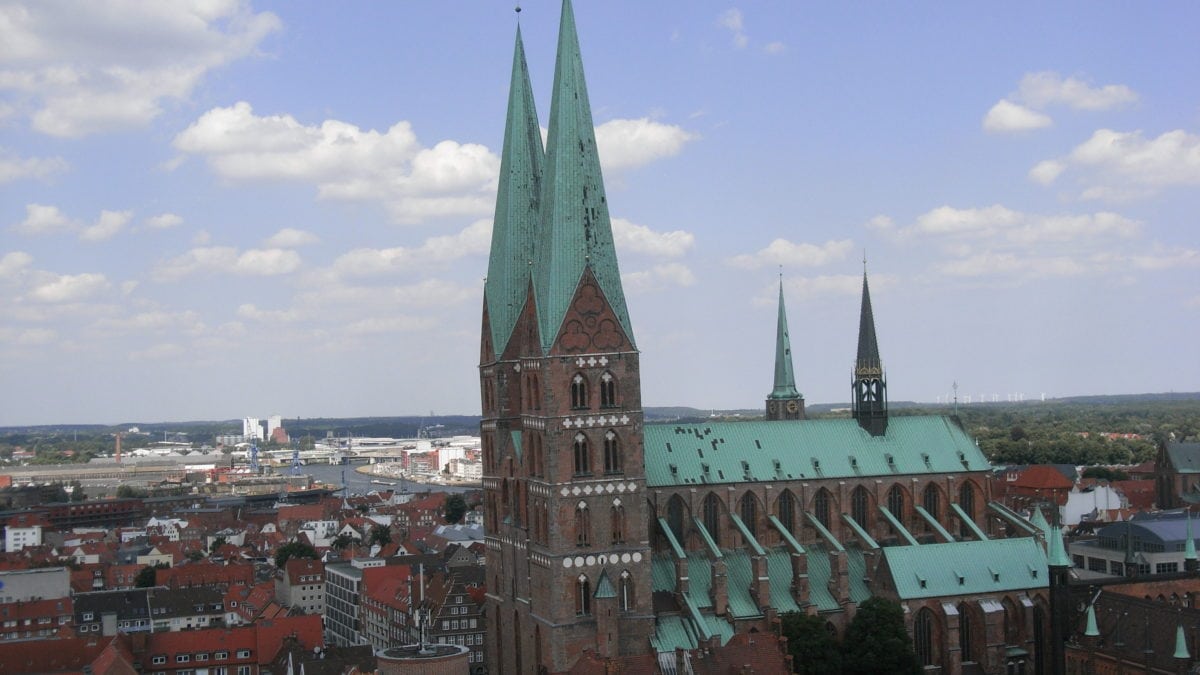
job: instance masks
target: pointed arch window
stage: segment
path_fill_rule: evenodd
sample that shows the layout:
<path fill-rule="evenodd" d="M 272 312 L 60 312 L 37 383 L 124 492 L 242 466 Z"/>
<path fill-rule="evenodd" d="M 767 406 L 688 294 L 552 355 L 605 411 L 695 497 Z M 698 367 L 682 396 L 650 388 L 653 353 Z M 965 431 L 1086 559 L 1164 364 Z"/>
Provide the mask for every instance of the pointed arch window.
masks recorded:
<path fill-rule="evenodd" d="M 928 608 L 922 608 L 918 613 L 914 625 L 914 648 L 919 665 L 924 666 L 934 665 L 933 655 L 934 635 L 934 617 L 932 611 Z"/>
<path fill-rule="evenodd" d="M 777 502 L 777 517 L 780 522 L 789 533 L 794 532 L 795 522 L 795 499 L 790 490 L 784 490 L 780 495 Z"/>
<path fill-rule="evenodd" d="M 624 508 L 619 499 L 616 499 L 612 507 L 610 515 L 611 527 L 611 540 L 612 544 L 623 544 L 625 540 L 626 521 Z"/>
<path fill-rule="evenodd" d="M 975 520 L 975 492 L 972 484 L 969 481 L 962 484 L 959 491 L 959 505 L 969 518 Z M 972 531 L 966 522 L 960 523 L 960 536 L 967 537 L 971 535 Z"/>
<path fill-rule="evenodd" d="M 571 409 L 584 409 L 588 407 L 588 383 L 585 377 L 580 373 L 576 373 L 571 380 L 570 391 Z"/>
<path fill-rule="evenodd" d="M 756 527 L 757 521 L 757 501 L 753 493 L 747 492 L 742 497 L 739 502 L 739 514 L 743 523 L 752 536 L 757 536 L 757 531 Z"/>
<path fill-rule="evenodd" d="M 587 615 L 591 613 L 591 598 L 590 583 L 586 575 L 582 574 L 577 579 L 575 583 L 575 606 L 577 615 Z"/>
<path fill-rule="evenodd" d="M 813 502 L 814 514 L 824 527 L 828 528 L 830 525 L 830 516 L 831 500 L 828 490 L 823 488 L 817 492 Z"/>
<path fill-rule="evenodd" d="M 957 607 L 959 615 L 959 644 L 962 662 L 966 663 L 974 660 L 972 650 L 972 630 L 973 628 L 970 613 L 970 608 L 965 604 L 961 604 Z"/>
<path fill-rule="evenodd" d="M 606 474 L 615 474 L 622 472 L 622 467 L 620 441 L 618 436 L 614 430 L 610 429 L 605 433 L 604 442 L 604 465 Z"/>
<path fill-rule="evenodd" d="M 866 489 L 860 485 L 855 488 L 851 495 L 851 516 L 856 523 L 865 528 L 869 528 L 869 509 L 870 497 Z"/>
<path fill-rule="evenodd" d="M 588 475 L 591 473 L 590 452 L 587 436 L 582 433 L 578 433 L 574 438 L 573 451 L 574 449 L 574 475 Z"/>
<path fill-rule="evenodd" d="M 541 398 L 540 381 L 538 375 L 535 373 L 530 373 L 530 399 L 529 403 L 531 408 L 535 410 L 541 410 Z"/>
<path fill-rule="evenodd" d="M 703 503 L 703 520 L 705 528 L 716 543 L 720 544 L 720 522 L 721 504 L 719 499 L 715 494 L 709 493 L 706 497 Z"/>
<path fill-rule="evenodd" d="M 607 371 L 601 375 L 600 382 L 600 404 L 602 408 L 612 408 L 617 406 L 616 391 L 616 379 L 611 372 Z"/>
<path fill-rule="evenodd" d="M 586 547 L 590 545 L 591 537 L 590 529 L 591 529 L 590 515 L 586 503 L 581 500 L 575 510 L 575 521 L 576 543 L 577 547 Z"/>
<path fill-rule="evenodd" d="M 933 484 L 928 484 L 924 490 L 922 500 L 924 509 L 936 520 L 940 520 L 940 496 L 937 487 Z"/>
<path fill-rule="evenodd" d="M 683 499 L 678 495 L 672 495 L 667 504 L 667 521 L 672 533 L 678 540 L 682 541 L 683 537 L 684 509 Z"/>
<path fill-rule="evenodd" d="M 902 523 L 906 523 L 905 502 L 903 489 L 898 485 L 894 485 L 888 490 L 887 499 L 888 509 L 896 519 Z M 896 528 L 889 524 L 889 530 L 894 532 Z"/>
<path fill-rule="evenodd" d="M 634 594 L 634 585 L 632 576 L 628 570 L 623 570 L 619 578 L 619 594 L 620 610 L 628 612 L 633 610 L 635 601 Z"/>

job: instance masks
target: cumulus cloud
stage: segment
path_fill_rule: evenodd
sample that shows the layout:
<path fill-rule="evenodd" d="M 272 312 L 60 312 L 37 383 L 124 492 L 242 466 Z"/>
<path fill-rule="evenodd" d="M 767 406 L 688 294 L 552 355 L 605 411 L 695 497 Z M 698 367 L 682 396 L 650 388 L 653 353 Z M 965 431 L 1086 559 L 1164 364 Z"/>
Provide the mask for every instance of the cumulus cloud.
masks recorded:
<path fill-rule="evenodd" d="M 644 117 L 636 119 L 614 119 L 597 126 L 595 130 L 598 151 L 604 170 L 619 170 L 641 166 L 656 160 L 677 155 L 689 141 L 695 140 L 697 136 L 677 126 L 665 124 Z"/>
<path fill-rule="evenodd" d="M 490 220 L 479 220 L 455 234 L 428 238 L 420 247 L 362 248 L 352 250 L 338 257 L 332 265 L 335 275 L 346 277 L 359 277 L 400 272 L 416 267 L 426 267 L 432 264 L 440 264 L 467 256 L 485 254 L 489 251 L 492 226 Z"/>
<path fill-rule="evenodd" d="M 49 303 L 64 303 L 82 301 L 108 289 L 110 284 L 103 274 L 93 273 L 83 273 L 75 275 L 49 275 L 32 287 L 28 295 L 32 299 L 38 302 Z"/>
<path fill-rule="evenodd" d="M 33 260 L 32 256 L 22 251 L 15 251 L 0 256 L 0 279 L 10 278 L 16 276 L 23 271 L 29 269 Z"/>
<path fill-rule="evenodd" d="M 1046 115 L 1012 102 L 1006 99 L 1001 99 L 987 112 L 982 123 L 984 130 L 993 133 L 1007 133 L 1027 131 L 1047 127 L 1052 124 L 1051 118 Z"/>
<path fill-rule="evenodd" d="M 611 218 L 615 245 L 620 253 L 637 253 L 663 257 L 679 257 L 694 245 L 695 238 L 692 233 L 681 230 L 666 232 L 656 232 L 648 227 L 636 224 L 622 218 Z"/>
<path fill-rule="evenodd" d="M 728 261 L 731 266 L 747 269 L 758 269 L 763 267 L 779 265 L 805 267 L 819 266 L 842 260 L 853 248 L 853 241 L 847 240 L 828 241 L 823 244 L 796 243 L 780 238 L 773 241 L 765 248 L 751 254 L 743 254 L 735 256 Z"/>
<path fill-rule="evenodd" d="M 74 137 L 144 125 L 161 114 L 164 102 L 185 100 L 208 72 L 253 53 L 262 40 L 281 26 L 279 19 L 269 12 L 255 12 L 243 0 L 158 2 L 154 0 L 98 0 L 84 3 L 44 2 L 30 3 L 2 14 L 5 39 L 0 47 L 0 91 L 15 92 L 24 103 L 17 113 L 29 115 L 34 129 L 53 136 Z"/>
<path fill-rule="evenodd" d="M 1132 89 L 1125 85 L 1112 84 L 1095 87 L 1084 81 L 1071 77 L 1065 78 L 1052 70 L 1025 74 L 1020 83 L 1017 96 L 1023 101 L 1036 108 L 1043 108 L 1052 105 L 1059 104 L 1082 110 L 1105 110 L 1133 103 L 1138 100 L 1138 95 Z"/>
<path fill-rule="evenodd" d="M 861 293 L 863 280 L 861 275 L 821 275 L 810 277 L 794 277 L 785 275 L 783 281 L 785 293 L 789 302 L 829 296 L 855 296 Z M 773 285 L 763 287 L 762 291 L 753 299 L 754 304 L 762 306 L 774 306 L 777 302 L 778 287 Z M 878 292 L 892 287 L 896 281 L 895 276 L 884 274 L 872 274 L 870 278 L 872 292 Z"/>
<path fill-rule="evenodd" d="M 293 248 L 318 243 L 319 239 L 315 234 L 308 232 L 292 228 L 283 228 L 264 241 L 263 245 L 268 248 Z"/>
<path fill-rule="evenodd" d="M 1141 131 L 1123 132 L 1100 128 L 1063 158 L 1041 161 L 1029 173 L 1037 180 L 1035 173 L 1047 166 L 1055 168 L 1054 178 L 1065 171 L 1078 172 L 1083 185 L 1082 198 L 1119 201 L 1152 195 L 1166 188 L 1181 186 L 1200 185 L 1200 136 L 1181 130 L 1173 130 L 1152 138 L 1145 137 Z"/>
<path fill-rule="evenodd" d="M 129 353 L 129 360 L 134 361 L 171 361 L 176 360 L 184 356 L 187 350 L 182 346 L 176 343 L 160 343 L 143 350 L 134 350 Z"/>
<path fill-rule="evenodd" d="M 70 219 L 57 206 L 36 204 L 26 204 L 26 218 L 13 229 L 25 235 L 41 235 L 72 231 L 78 228 L 78 223 Z"/>
<path fill-rule="evenodd" d="M 1028 175 L 1031 180 L 1043 185 L 1049 185 L 1055 181 L 1061 173 L 1065 170 L 1066 166 L 1063 162 L 1055 160 L 1046 160 L 1040 162 L 1030 169 Z"/>
<path fill-rule="evenodd" d="M 104 210 L 95 224 L 83 228 L 80 233 L 80 239 L 91 242 L 96 242 L 109 239 L 119 233 L 128 223 L 132 218 L 132 211 L 125 211 L 117 212 Z"/>
<path fill-rule="evenodd" d="M 167 212 L 146 219 L 145 224 L 152 229 L 168 229 L 176 227 L 183 223 L 183 218 L 176 214 Z"/>
<path fill-rule="evenodd" d="M 161 310 L 154 310 L 116 317 L 104 317 L 96 321 L 91 327 L 94 332 L 108 336 L 132 334 L 159 334 L 167 332 L 182 332 L 199 335 L 204 329 L 205 325 L 196 311 L 187 310 L 174 312 Z"/>
<path fill-rule="evenodd" d="M 901 234 L 907 236 L 960 237 L 995 240 L 1026 246 L 1043 242 L 1063 242 L 1110 237 L 1129 239 L 1139 234 L 1142 227 L 1141 223 L 1112 212 L 1099 212 L 1091 214 L 1072 214 L 1046 215 L 1023 213 L 997 204 L 988 207 L 963 209 L 947 206 L 941 206 L 919 216 L 913 226 L 901 230 Z"/>
<path fill-rule="evenodd" d="M 733 45 L 739 49 L 744 48 L 748 45 L 748 37 L 744 30 L 744 20 L 742 12 L 736 8 L 731 8 L 720 14 L 717 20 L 717 25 L 730 31 Z"/>
<path fill-rule="evenodd" d="M 66 160 L 60 157 L 36 157 L 22 158 L 0 148 L 0 184 L 24 178 L 43 178 L 66 170 L 69 166 Z"/>
<path fill-rule="evenodd" d="M 160 263 L 153 268 L 150 276 L 157 281 L 164 282 L 176 281 L 197 274 L 230 274 L 244 276 L 274 276 L 288 274 L 297 270 L 301 264 L 301 258 L 295 251 L 280 249 L 252 249 L 241 251 L 233 247 L 197 247 L 184 254 Z"/>
<path fill-rule="evenodd" d="M 693 285 L 695 281 L 695 276 L 687 266 L 680 263 L 665 263 L 646 270 L 627 273 L 622 275 L 623 286 L 627 292 L 636 294 L 660 290 L 671 287 L 684 287 Z"/>
<path fill-rule="evenodd" d="M 301 314 L 295 309 L 285 310 L 267 310 L 258 308 L 255 304 L 246 303 L 239 306 L 236 312 L 238 317 L 258 322 L 273 323 L 289 323 L 297 321 L 301 318 Z"/>

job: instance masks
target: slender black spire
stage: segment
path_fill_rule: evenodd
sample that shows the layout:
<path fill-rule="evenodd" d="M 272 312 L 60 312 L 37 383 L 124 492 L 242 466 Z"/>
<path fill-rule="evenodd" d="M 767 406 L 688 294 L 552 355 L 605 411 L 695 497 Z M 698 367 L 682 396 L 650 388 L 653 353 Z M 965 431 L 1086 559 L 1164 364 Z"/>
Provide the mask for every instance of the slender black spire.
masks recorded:
<path fill-rule="evenodd" d="M 874 436 L 881 436 L 885 434 L 888 420 L 887 412 L 886 382 L 881 359 L 879 354 L 864 258 L 864 270 L 858 348 L 854 371 L 852 405 L 854 418 L 858 420 L 860 426 Z"/>

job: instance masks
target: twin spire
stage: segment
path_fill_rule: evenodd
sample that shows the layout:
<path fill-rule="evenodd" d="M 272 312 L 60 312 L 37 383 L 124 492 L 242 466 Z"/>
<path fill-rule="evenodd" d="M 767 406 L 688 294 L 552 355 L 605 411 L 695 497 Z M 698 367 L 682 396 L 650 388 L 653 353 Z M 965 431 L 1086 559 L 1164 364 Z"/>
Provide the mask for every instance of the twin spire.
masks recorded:
<path fill-rule="evenodd" d="M 542 351 L 551 351 L 578 286 L 590 273 L 632 345 L 633 335 L 623 294 L 571 1 L 563 0 L 548 135 L 544 153 L 519 27 L 517 34 L 488 277 L 485 292 L 495 357 L 503 354 L 532 288 Z"/>

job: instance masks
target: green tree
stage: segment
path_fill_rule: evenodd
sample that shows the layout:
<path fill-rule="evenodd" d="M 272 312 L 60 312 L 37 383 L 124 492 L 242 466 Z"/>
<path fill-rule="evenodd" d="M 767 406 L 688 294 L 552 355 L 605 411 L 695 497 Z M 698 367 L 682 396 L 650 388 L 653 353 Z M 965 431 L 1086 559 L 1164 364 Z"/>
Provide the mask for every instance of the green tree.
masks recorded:
<path fill-rule="evenodd" d="M 378 544 L 383 547 L 391 543 L 392 539 L 389 527 L 385 525 L 380 524 L 374 526 L 370 532 L 368 540 L 368 546 Z"/>
<path fill-rule="evenodd" d="M 316 550 L 309 544 L 299 541 L 293 541 L 279 547 L 276 552 L 274 561 L 277 568 L 282 568 L 290 558 L 301 558 L 316 559 L 319 557 Z"/>
<path fill-rule="evenodd" d="M 120 498 L 129 498 L 133 497 L 140 498 L 144 498 L 148 496 L 148 492 L 128 485 L 120 485 L 116 492 L 116 496 Z"/>
<path fill-rule="evenodd" d="M 146 565 L 137 575 L 135 579 L 135 588 L 147 588 L 157 586 L 156 570 L 160 569 L 164 569 L 169 566 L 159 563 L 153 566 Z"/>
<path fill-rule="evenodd" d="M 911 640 L 905 628 L 903 610 L 898 603 L 879 597 L 872 597 L 861 604 L 846 631 L 843 643 L 843 673 L 897 674 L 920 673 Z"/>
<path fill-rule="evenodd" d="M 447 523 L 454 524 L 461 522 L 467 510 L 467 504 L 465 498 L 459 493 L 452 493 L 446 495 L 444 506 L 444 518 Z"/>
<path fill-rule="evenodd" d="M 841 673 L 841 656 L 839 647 L 834 637 L 826 627 L 826 622 L 819 617 L 806 615 L 800 612 L 788 612 L 780 615 L 781 624 L 780 629 L 782 636 L 787 638 L 788 652 L 793 658 L 794 672 L 809 675 L 836 675 Z"/>
<path fill-rule="evenodd" d="M 213 539 L 209 547 L 209 552 L 211 553 L 217 551 L 219 548 L 227 543 L 226 537 L 222 536 L 218 536 Z"/>
<path fill-rule="evenodd" d="M 339 551 L 345 550 L 355 543 L 355 538 L 351 535 L 347 533 L 340 533 L 331 542 L 331 547 Z"/>

